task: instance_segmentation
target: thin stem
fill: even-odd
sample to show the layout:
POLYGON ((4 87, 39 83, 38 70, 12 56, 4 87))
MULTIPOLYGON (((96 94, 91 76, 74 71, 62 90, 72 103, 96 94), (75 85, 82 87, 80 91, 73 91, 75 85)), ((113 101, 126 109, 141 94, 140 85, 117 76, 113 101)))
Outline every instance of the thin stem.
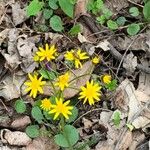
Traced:
POLYGON ((57 92, 53 83, 50 78, 49 73, 48 75, 47 71, 41 63, 40 64, 43 70, 44 68, 46 73, 46 74, 48 77, 51 85, 53 89, 55 94, 57 93, 55 92, 57 92))
POLYGON ((74 89, 78 91, 80 91, 80 89, 73 87, 69 87, 71 86, 67 87, 67 88, 74 89))
POLYGON ((73 79, 69 81, 69 83, 73 82, 73 81, 85 76, 89 75, 93 75, 90 73, 86 74, 84 74, 76 77, 73 79))

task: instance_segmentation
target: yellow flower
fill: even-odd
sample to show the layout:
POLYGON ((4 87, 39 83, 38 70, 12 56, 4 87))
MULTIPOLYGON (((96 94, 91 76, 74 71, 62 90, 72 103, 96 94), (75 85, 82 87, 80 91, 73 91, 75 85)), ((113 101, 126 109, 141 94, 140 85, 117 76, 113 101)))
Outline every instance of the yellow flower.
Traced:
POLYGON ((67 51, 65 55, 64 55, 66 60, 73 61, 74 59, 74 50, 70 50, 72 51, 67 51))
POLYGON ((105 74, 107 75, 103 75, 101 78, 104 83, 107 84, 111 83, 111 79, 112 79, 111 75, 105 74))
POLYGON ((57 87, 58 85, 61 90, 62 92, 64 89, 64 88, 69 86, 68 81, 69 83, 69 73, 68 72, 63 75, 60 75, 58 78, 58 80, 55 84, 57 87))
POLYGON ((43 93, 43 91, 42 86, 46 84, 46 82, 44 81, 42 81, 42 77, 41 76, 38 80, 37 74, 33 74, 35 75, 33 76, 30 74, 28 74, 28 76, 30 80, 31 81, 27 81, 26 80, 25 85, 28 86, 25 90, 27 92, 31 91, 30 94, 31 97, 32 95, 34 99, 37 95, 38 90, 39 92, 42 93, 43 93))
POLYGON ((86 103, 88 101, 90 105, 92 105, 96 102, 94 101, 98 101, 101 99, 99 98, 101 94, 100 93, 101 86, 97 83, 94 83, 93 80, 90 82, 89 81, 86 83, 86 87, 82 86, 81 89, 82 91, 78 94, 80 95, 79 99, 84 99, 84 102, 82 103, 86 103))
POLYGON ((44 50, 42 47, 39 47, 39 51, 37 53, 36 51, 37 57, 38 55, 40 59, 38 60, 41 61, 42 61, 46 59, 48 61, 55 59, 55 57, 56 49, 54 45, 53 44, 50 48, 48 44, 47 45, 46 43, 45 48, 44 50))
POLYGON ((67 101, 63 103, 63 101, 61 97, 59 100, 56 98, 56 105, 52 105, 52 110, 49 111, 49 114, 55 113, 54 118, 54 120, 58 118, 59 115, 63 115, 66 119, 69 119, 69 115, 73 114, 71 112, 71 110, 74 108, 71 106, 67 106, 70 102, 70 100, 67 101))
POLYGON ((35 55, 33 58, 34 61, 39 61, 40 59, 38 55, 35 55))
POLYGON ((76 68, 81 68, 82 66, 82 64, 80 60, 84 60, 90 58, 88 57, 86 52, 81 52, 81 49, 78 49, 76 53, 76 50, 71 50, 70 52, 68 51, 66 52, 65 57, 66 60, 73 61, 75 65, 76 68))
POLYGON ((51 109, 52 105, 49 99, 46 98, 41 101, 42 104, 40 106, 43 110, 48 111, 51 109))
POLYGON ((98 64, 100 62, 100 58, 95 56, 92 60, 93 64, 98 64))

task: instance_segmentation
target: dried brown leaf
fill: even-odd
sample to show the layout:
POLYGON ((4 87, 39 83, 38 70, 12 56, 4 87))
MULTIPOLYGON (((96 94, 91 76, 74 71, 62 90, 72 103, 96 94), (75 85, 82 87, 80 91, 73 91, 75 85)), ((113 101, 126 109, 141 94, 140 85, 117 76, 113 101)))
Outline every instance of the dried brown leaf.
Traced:
POLYGON ((28 125, 31 123, 30 117, 28 116, 22 116, 17 118, 11 123, 10 127, 16 129, 23 129, 28 125))
POLYGON ((12 15, 13 21, 15 25, 21 24, 23 22, 27 19, 27 17, 25 9, 21 9, 21 7, 19 3, 20 2, 15 2, 17 3, 12 4, 12 15))
POLYGON ((52 138, 44 137, 37 137, 39 138, 35 138, 32 142, 32 143, 29 144, 26 148, 26 150, 58 150, 59 148, 54 142, 52 138))
POLYGON ((11 145, 24 146, 28 145, 32 140, 26 135, 26 133, 18 131, 15 131, 13 132, 7 129, 3 129, 2 131, 1 129, 1 138, 3 143, 7 143, 11 145))

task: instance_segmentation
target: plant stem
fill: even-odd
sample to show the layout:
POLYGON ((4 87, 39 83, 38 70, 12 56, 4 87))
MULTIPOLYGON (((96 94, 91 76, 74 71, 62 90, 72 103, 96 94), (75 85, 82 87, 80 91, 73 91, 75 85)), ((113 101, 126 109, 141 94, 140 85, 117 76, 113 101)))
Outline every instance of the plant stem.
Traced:
POLYGON ((56 94, 56 90, 54 85, 50 78, 49 73, 48 75, 47 71, 41 63, 40 64, 43 70, 44 69, 45 69, 46 74, 48 77, 51 85, 53 89, 55 94, 56 94))

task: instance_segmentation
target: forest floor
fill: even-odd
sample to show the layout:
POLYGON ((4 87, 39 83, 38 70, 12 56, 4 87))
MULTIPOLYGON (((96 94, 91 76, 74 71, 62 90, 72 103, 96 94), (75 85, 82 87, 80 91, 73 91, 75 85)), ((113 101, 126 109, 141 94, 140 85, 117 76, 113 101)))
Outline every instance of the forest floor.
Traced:
MULTIPOLYGON (((150 48, 150 27, 148 22, 150 19, 150 1, 136 0, 105 0, 105 3, 101 0, 67 0, 69 4, 64 5, 65 0, 47 0, 43 1, 33 0, 34 4, 27 0, 0 0, 0 133, 0 150, 56 150, 61 149, 90 150, 150 150, 150 48), (56 92, 64 101, 69 99, 71 105, 76 107, 66 124, 72 129, 77 130, 78 133, 69 130, 67 134, 69 138, 69 143, 70 149, 66 140, 57 133, 59 128, 63 136, 67 131, 63 131, 63 125, 62 120, 55 119, 41 108, 42 99, 47 98, 51 99, 57 89, 53 83, 57 81, 60 76, 64 74, 69 71, 70 81, 74 81, 70 87, 65 83, 66 88, 60 92, 56 92), (28 75, 42 76, 42 79, 48 83, 44 87, 42 92, 31 93, 25 92, 26 86, 24 83, 29 80, 28 75), (79 98, 82 89, 86 87, 88 81, 92 83, 94 81, 95 86, 101 86, 100 90, 96 92, 98 97, 91 106, 89 98, 84 105, 83 100, 79 98), (45 61, 39 61, 41 56, 36 57, 40 48, 45 49, 46 43, 50 46, 54 45, 57 52, 53 59, 45 61), (67 60, 66 54, 72 50, 73 60, 67 60), (82 59, 78 53, 80 49, 88 57, 82 59)), ((87 95, 92 94, 93 90, 89 88, 87 95)))

